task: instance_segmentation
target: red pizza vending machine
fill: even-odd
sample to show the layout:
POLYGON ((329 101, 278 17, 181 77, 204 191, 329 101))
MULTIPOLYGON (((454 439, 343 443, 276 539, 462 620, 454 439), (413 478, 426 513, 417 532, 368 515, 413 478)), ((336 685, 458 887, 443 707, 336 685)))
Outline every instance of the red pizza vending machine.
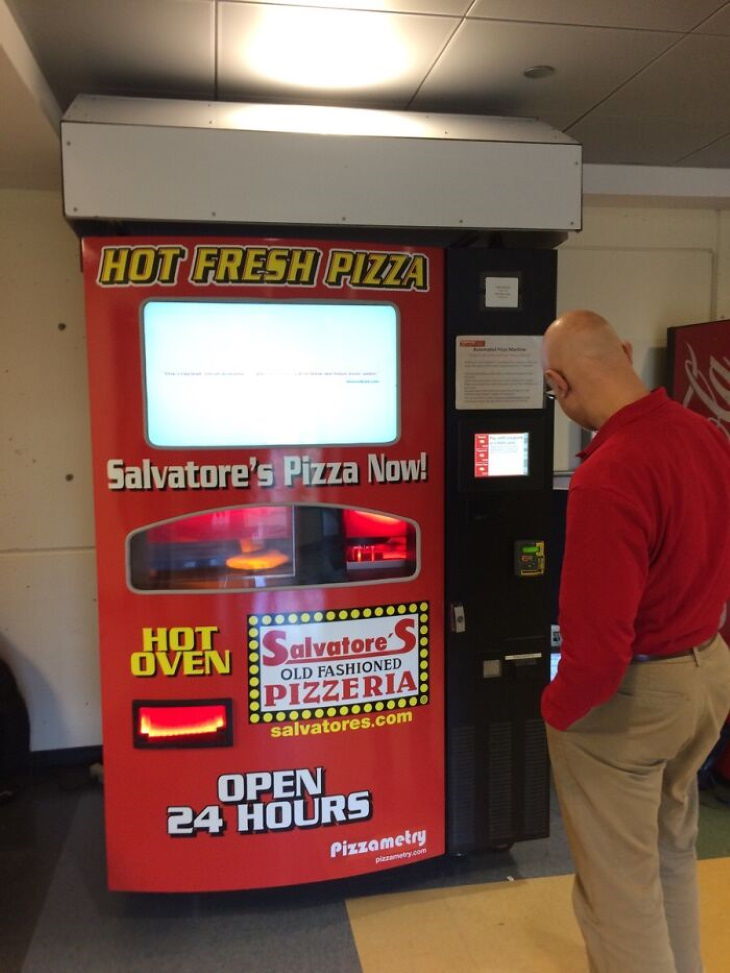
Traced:
POLYGON ((97 542, 108 871, 110 888, 133 891, 206 891, 297 884, 382 870, 444 853, 443 571, 443 279, 441 250, 266 239, 93 237, 84 240, 97 542))

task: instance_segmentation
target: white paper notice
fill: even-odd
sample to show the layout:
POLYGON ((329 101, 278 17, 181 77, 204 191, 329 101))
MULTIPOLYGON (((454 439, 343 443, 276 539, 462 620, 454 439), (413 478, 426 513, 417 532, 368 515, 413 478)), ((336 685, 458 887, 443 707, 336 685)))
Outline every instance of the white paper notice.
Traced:
POLYGON ((520 279, 516 276, 503 277, 486 276, 485 281, 485 308, 511 308, 515 309, 519 307, 519 287, 520 279))
POLYGON ((456 337, 456 409, 538 409, 543 407, 543 374, 541 362, 542 336, 507 336, 464 335, 456 337))

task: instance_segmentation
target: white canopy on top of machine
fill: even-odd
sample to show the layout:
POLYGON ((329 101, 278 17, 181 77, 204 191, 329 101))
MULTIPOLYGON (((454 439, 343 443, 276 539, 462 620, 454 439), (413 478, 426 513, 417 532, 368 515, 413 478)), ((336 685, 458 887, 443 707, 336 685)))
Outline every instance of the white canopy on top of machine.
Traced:
POLYGON ((259 224, 311 226, 565 231, 581 229, 581 147, 573 139, 534 119, 435 114, 310 106, 187 101, 82 95, 76 98, 62 120, 63 174, 65 214, 71 223, 89 220, 259 224))

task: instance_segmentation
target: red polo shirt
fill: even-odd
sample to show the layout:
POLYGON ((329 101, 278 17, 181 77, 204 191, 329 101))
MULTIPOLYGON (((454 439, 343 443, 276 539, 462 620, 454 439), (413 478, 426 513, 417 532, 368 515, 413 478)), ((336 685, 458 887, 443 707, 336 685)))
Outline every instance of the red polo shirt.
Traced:
POLYGON ((558 674, 544 692, 541 703, 544 720, 558 729, 564 729, 615 693, 634 654, 670 654, 700 643, 715 634, 723 607, 730 596, 730 440, 713 423, 669 399, 661 388, 613 414, 581 454, 584 462, 573 475, 568 499, 566 541, 561 579, 559 620, 563 642, 558 674))

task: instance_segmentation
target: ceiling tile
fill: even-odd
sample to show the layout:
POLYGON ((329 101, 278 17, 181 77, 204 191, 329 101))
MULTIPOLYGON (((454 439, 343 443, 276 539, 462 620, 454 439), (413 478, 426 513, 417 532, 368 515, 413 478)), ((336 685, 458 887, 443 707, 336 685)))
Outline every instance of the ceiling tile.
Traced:
POLYGON ((687 32, 723 5, 721 0, 626 0, 518 0, 478 0, 468 16, 543 23, 635 28, 687 32))
POLYGON ((569 127, 567 133, 583 145, 583 163, 658 165, 672 165, 688 154, 705 145, 715 136, 714 126, 710 123, 672 117, 640 117, 635 115, 617 116, 606 110, 600 109, 590 113, 575 125, 569 127))
POLYGON ((730 3, 725 3, 722 7, 716 14, 705 21, 697 28, 697 33, 724 35, 730 35, 730 3))
POLYGON ((676 45, 612 95, 605 103, 605 110, 612 115, 638 115, 645 117, 652 115, 712 121, 726 128, 730 127, 730 99, 727 95, 730 72, 730 38, 692 34, 682 39, 676 45))
POLYGON ((730 168, 730 132, 725 137, 720 139, 700 150, 681 159, 681 165, 691 167, 730 168))
POLYGON ((568 129, 573 123, 576 117, 574 112, 566 112, 546 110, 538 116, 534 115, 528 117, 537 117, 542 121, 561 132, 568 134, 568 129))
POLYGON ((222 2, 220 6, 219 96, 226 99, 243 100, 261 98, 266 99, 404 107, 459 22, 456 18, 354 11, 222 2), (358 64, 369 78, 368 84, 336 85, 316 77, 319 67, 334 59, 347 68, 358 64), (295 56, 302 50, 308 56, 297 75, 301 80, 265 76, 276 58, 282 59, 281 71, 293 70, 295 56), (391 75, 380 80, 374 76, 378 58, 389 51, 394 53, 391 75), (251 58, 260 58, 258 68, 251 58))
POLYGON ((461 26, 423 84, 414 102, 419 109, 493 112, 511 115, 534 115, 547 119, 551 112, 572 113, 575 120, 677 40, 677 34, 602 28, 507 23, 495 21, 469 20, 461 26), (526 68, 546 63, 557 68, 554 76, 540 80, 529 80, 522 75, 526 68))
MULTIPOLYGON (((392 12, 430 14, 453 16, 463 16, 471 5, 472 0, 267 0, 268 3, 289 6, 295 6, 316 7, 384 12, 392 12)), ((245 0, 230 0, 230 2, 245 2, 245 0)))
POLYGON ((15 0, 16 18, 62 109, 79 93, 120 94, 143 94, 149 96, 214 97, 214 5, 206 0, 97 0, 91 3, 86 0, 15 0))

